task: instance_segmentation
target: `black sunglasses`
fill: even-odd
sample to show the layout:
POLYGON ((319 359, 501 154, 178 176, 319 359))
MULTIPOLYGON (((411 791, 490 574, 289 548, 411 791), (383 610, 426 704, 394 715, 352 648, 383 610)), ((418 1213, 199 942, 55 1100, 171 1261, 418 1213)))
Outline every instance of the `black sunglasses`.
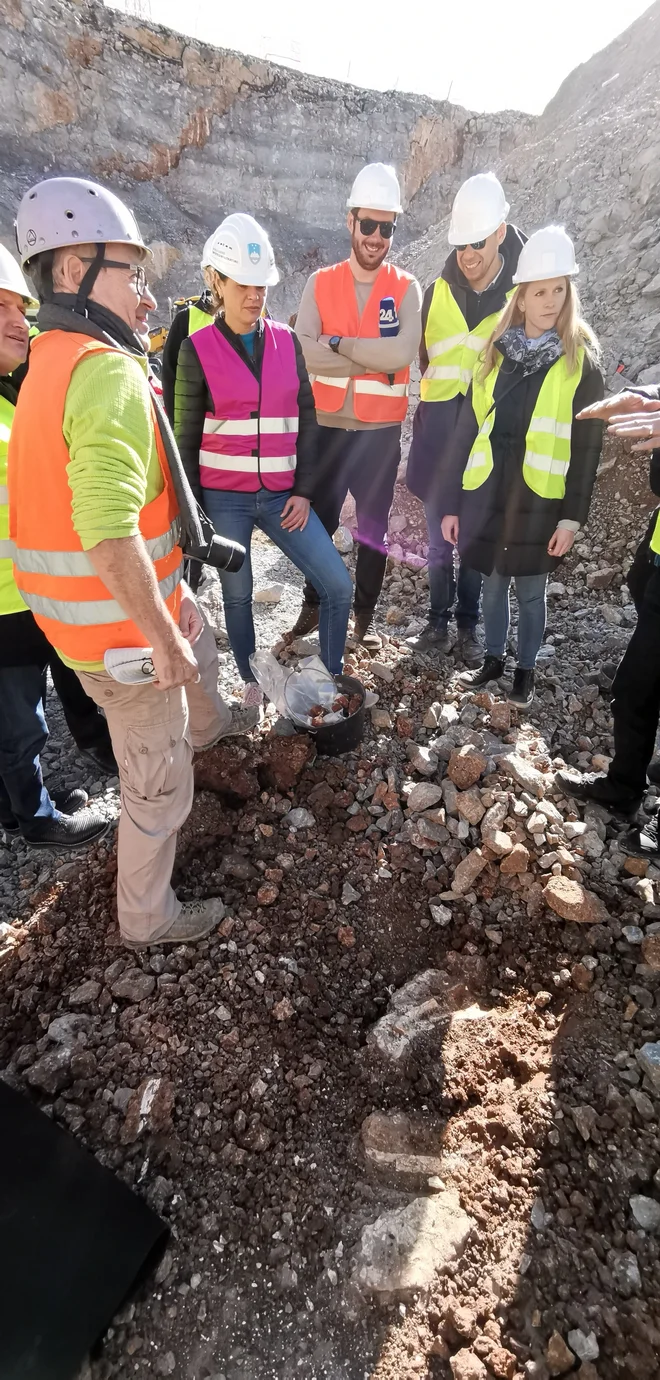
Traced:
POLYGON ((396 227, 396 223, 392 221, 380 221, 368 218, 362 218, 358 220, 360 232, 367 237, 373 235, 378 228, 383 239, 390 239, 393 235, 396 227))
POLYGON ((458 252, 462 252, 471 247, 473 250, 480 250, 486 245, 486 238, 485 238, 469 244, 461 244, 453 246, 458 252))

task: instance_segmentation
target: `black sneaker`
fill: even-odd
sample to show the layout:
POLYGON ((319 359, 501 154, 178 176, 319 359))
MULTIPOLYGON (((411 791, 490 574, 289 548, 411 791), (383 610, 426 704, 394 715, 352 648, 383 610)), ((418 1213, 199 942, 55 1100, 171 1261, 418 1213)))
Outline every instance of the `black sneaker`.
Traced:
POLYGON ((535 674, 533 669, 525 669, 517 666, 514 673, 513 687, 507 696, 508 703, 520 707, 526 708, 533 702, 535 690, 535 674))
MULTIPOLYGON (((51 792, 51 798, 57 810, 61 813, 69 816, 73 815, 87 804, 88 796, 84 790, 75 788, 55 790, 51 792)), ((20 825, 13 816, 11 822, 0 822, 0 828, 8 837, 14 837, 20 835, 20 825)))
POLYGON ((304 600, 298 618, 296 622, 288 635, 291 638, 303 637, 316 630, 319 626, 320 610, 319 605, 311 604, 304 600))
POLYGON ((30 826, 30 836, 23 834, 23 838, 30 848, 43 849, 76 849, 98 841, 107 833, 111 823, 92 810, 82 809, 71 816, 59 814, 47 819, 33 821, 30 826))
POLYGON ((454 645, 446 627, 438 627, 429 622, 418 634, 406 638, 406 645, 412 650, 420 652, 434 651, 442 655, 448 655, 452 650, 454 645))
POLYGON ((612 783, 607 773, 582 773, 574 776, 567 771, 559 770, 555 776, 555 784, 568 795, 582 801, 592 801, 601 805, 605 808, 629 816, 635 815, 641 804, 641 796, 622 796, 620 789, 612 783))
POLYGON ((478 688, 492 681, 497 681, 503 676, 505 667, 504 659, 487 654, 481 666, 474 670, 462 673, 458 679, 469 688, 478 688))
POLYGON ((618 848, 626 854, 654 860, 660 856, 660 844, 658 836, 658 817, 656 816, 647 823, 620 836, 618 840, 618 848))
POLYGON ((118 775, 118 767, 111 744, 111 742, 97 744, 86 748, 78 747, 78 752, 83 758, 91 763, 104 775, 114 776, 118 775))
POLYGON ((484 650, 473 628, 459 629, 455 649, 456 656, 469 668, 474 669, 482 665, 484 657, 484 650))

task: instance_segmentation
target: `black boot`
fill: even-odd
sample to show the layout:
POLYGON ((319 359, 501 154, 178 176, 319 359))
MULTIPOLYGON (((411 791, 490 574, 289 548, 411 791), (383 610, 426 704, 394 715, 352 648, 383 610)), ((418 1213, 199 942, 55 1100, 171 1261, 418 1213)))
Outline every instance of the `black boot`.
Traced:
POLYGON ((441 655, 447 655, 452 651, 454 643, 446 627, 436 627, 430 622, 417 634, 406 638, 406 646, 416 652, 435 652, 441 655))
MULTIPOLYGON (((51 792, 51 798, 57 810, 64 815, 73 815, 87 804, 88 796, 83 789, 60 789, 51 792)), ((14 837, 20 835, 20 826, 17 818, 13 817, 10 821, 0 823, 0 829, 9 837, 14 837)))
POLYGON ((111 823, 93 810, 83 809, 72 815, 57 814, 52 818, 32 820, 29 827, 29 835, 23 834, 23 838, 30 848, 47 849, 76 849, 100 840, 109 830, 111 823))
MULTIPOLYGON (((118 767, 110 741, 106 742, 101 742, 86 747, 78 746, 78 751, 83 758, 94 765, 103 775, 114 776, 118 775, 118 767)), ((71 813, 70 810, 64 813, 71 813)))
POLYGON ((289 635, 291 638, 303 637, 316 630, 319 626, 320 608, 318 604, 310 604, 304 600, 297 620, 289 635))
POLYGON ((641 805, 641 796, 622 793, 621 788, 611 781, 607 773, 582 773, 574 776, 569 771, 559 770, 555 776, 555 784, 568 795, 581 801, 592 801, 618 813, 631 816, 635 814, 641 805))
POLYGON ((516 667, 514 674, 513 686, 507 697, 509 703, 518 707, 526 708, 531 704, 534 698, 535 682, 535 670, 516 667))
POLYGON ((654 861, 660 856, 660 844, 658 836, 658 817, 656 816, 645 824, 633 829, 627 833, 619 836, 617 841, 619 850, 627 854, 641 857, 654 861))
POLYGON ((455 650, 455 654, 468 668, 473 669, 481 667, 484 656, 484 649, 478 638, 474 628, 459 628, 455 650))
POLYGON ((504 673, 505 664, 504 659, 487 654, 482 665, 478 668, 461 674, 459 680, 467 687, 476 689, 489 683, 500 679, 504 673))

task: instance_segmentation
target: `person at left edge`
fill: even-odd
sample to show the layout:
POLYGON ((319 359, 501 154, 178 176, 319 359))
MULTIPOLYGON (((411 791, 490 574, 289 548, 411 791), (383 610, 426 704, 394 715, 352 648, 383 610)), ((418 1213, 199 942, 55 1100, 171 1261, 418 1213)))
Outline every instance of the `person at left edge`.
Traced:
POLYGON ((117 909, 122 940, 130 948, 194 942, 208 935, 225 913, 219 897, 182 902, 171 887, 177 832, 189 813, 193 798, 193 750, 211 745, 228 730, 232 714, 219 698, 217 653, 207 668, 194 650, 204 631, 203 621, 182 580, 182 548, 204 546, 203 528, 168 423, 149 387, 144 351, 135 333, 150 256, 132 212, 109 190, 84 178, 61 177, 44 180, 25 193, 17 212, 17 243, 40 296, 39 335, 33 344, 30 368, 18 402, 9 455, 9 506, 16 582, 42 629, 78 674, 86 690, 106 711, 120 774, 121 806, 118 834, 117 909), (154 682, 121 684, 104 669, 106 652, 150 647, 154 682))
MULTIPOLYGON (((31 847, 77 847, 98 840, 109 827, 99 815, 83 808, 88 798, 83 790, 48 791, 44 784, 39 757, 49 736, 44 711, 46 668, 49 662, 60 671, 62 680, 74 679, 81 699, 88 701, 74 674, 63 665, 45 638, 19 592, 13 575, 13 545, 9 538, 9 516, 7 482, 8 445, 14 418, 17 393, 12 376, 28 356, 28 327, 24 311, 33 299, 27 283, 9 251, 0 245, 0 829, 7 837, 20 834, 31 847)), ((91 712, 107 730, 107 725, 90 700, 91 712)))
POLYGON ((262 316, 268 286, 277 283, 279 276, 269 238, 253 217, 240 212, 227 217, 217 229, 210 255, 213 263, 212 284, 218 314, 214 322, 182 343, 175 390, 175 434, 191 488, 219 535, 239 542, 249 550, 240 572, 221 571, 227 633, 244 686, 243 705, 260 707, 263 699, 248 660, 255 649, 250 548, 254 527, 262 529, 320 592, 319 636, 322 660, 333 676, 341 672, 352 589, 350 576, 323 525, 309 505, 315 474, 317 431, 312 393, 300 345, 289 327, 262 316))

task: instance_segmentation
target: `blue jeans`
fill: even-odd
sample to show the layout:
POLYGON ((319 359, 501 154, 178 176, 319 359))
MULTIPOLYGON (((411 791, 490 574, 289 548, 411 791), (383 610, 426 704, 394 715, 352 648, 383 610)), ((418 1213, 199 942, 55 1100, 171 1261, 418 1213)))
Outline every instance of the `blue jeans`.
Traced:
MULTIPOLYGON (((546 597, 547 574, 514 577, 519 610, 517 649, 517 665, 524 669, 533 669, 544 635, 546 623, 546 597)), ((509 592, 512 577, 494 572, 483 580, 483 616, 487 654, 499 658, 505 657, 510 615, 509 592)))
POLYGON ((441 528, 441 519, 436 508, 425 504, 426 519, 429 537, 429 549, 430 623, 436 628, 446 630, 456 595, 458 599, 456 609, 456 624, 459 629, 474 629, 478 623, 482 578, 481 572, 466 568, 461 561, 457 581, 455 573, 455 548, 444 539, 441 528))
POLYGON ((219 571, 222 584, 227 634, 240 673, 244 681, 255 680, 248 659, 255 649, 255 634, 252 610, 253 577, 250 555, 251 536, 255 526, 259 527, 312 583, 320 595, 319 639, 322 660, 331 674, 338 675, 341 671, 353 586, 347 569, 318 517, 312 510, 304 530, 287 531, 281 527, 281 512, 291 493, 273 492, 263 488, 254 493, 203 489, 203 505, 219 536, 237 541, 246 547, 247 555, 241 570, 234 573, 219 571))
POLYGON ((0 822, 7 824, 18 822, 25 837, 29 837, 29 825, 36 818, 52 818, 57 812, 43 781, 39 757, 49 736, 43 708, 44 672, 39 665, 12 666, 0 668, 0 822))

